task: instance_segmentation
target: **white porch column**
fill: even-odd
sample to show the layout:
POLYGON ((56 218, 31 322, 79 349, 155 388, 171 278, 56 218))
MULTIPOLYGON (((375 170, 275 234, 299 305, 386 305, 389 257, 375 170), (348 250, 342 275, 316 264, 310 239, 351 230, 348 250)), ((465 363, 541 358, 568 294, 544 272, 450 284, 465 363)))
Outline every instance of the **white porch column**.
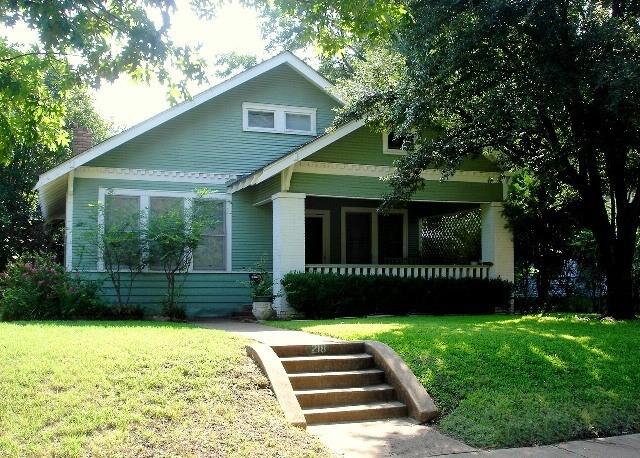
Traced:
POLYGON ((281 280, 286 273, 293 271, 305 271, 305 194, 299 193, 280 192, 272 196, 273 210, 273 289, 274 295, 278 295, 274 301, 274 308, 278 316, 285 316, 291 311, 282 290, 281 280))
POLYGON ((513 238, 510 229, 506 227, 506 220, 503 214, 503 204, 500 202, 493 202, 481 205, 482 215, 482 240, 481 244, 482 254, 482 261, 487 262, 492 262, 493 266, 490 269, 490 278, 501 278, 513 282, 514 280, 514 255, 513 238))

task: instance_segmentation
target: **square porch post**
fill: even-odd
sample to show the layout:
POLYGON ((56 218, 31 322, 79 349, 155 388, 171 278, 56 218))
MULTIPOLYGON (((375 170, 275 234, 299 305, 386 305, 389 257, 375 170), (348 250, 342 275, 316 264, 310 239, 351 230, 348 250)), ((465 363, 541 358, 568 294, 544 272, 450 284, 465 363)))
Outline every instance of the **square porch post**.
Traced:
POLYGON ((503 204, 500 202, 491 202, 486 204, 481 204, 482 217, 481 248, 482 262, 492 262, 493 264, 489 271, 490 278, 501 278, 513 282, 514 280, 514 250, 512 233, 506 225, 506 220, 503 214, 503 204))
POLYGON ((274 301, 274 309, 279 317, 286 317, 291 311, 282 290, 281 281, 285 274, 292 271, 299 271, 304 272, 305 268, 305 194, 301 193, 280 192, 272 196, 273 212, 273 293, 277 296, 274 301))

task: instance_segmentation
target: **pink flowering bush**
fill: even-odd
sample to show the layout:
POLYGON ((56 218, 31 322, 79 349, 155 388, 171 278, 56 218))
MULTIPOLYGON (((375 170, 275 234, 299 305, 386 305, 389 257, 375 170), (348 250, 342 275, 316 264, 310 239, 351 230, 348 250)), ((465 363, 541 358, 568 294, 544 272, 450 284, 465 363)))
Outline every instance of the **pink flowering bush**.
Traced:
POLYGON ((5 272, 0 275, 0 320, 38 320, 100 318, 106 315, 106 308, 98 296, 98 287, 95 283, 81 281, 77 275, 69 273, 49 255, 41 254, 27 254, 18 257, 8 264, 5 272))

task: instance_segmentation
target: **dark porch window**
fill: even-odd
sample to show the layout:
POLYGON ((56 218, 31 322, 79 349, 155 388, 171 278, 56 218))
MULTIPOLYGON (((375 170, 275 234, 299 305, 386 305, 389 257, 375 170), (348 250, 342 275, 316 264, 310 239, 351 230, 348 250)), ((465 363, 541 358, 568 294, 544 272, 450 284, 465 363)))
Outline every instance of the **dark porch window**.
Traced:
POLYGON ((345 221, 346 251, 345 255, 347 263, 354 264, 367 264, 372 263, 372 213, 352 213, 350 212, 345 214, 345 221))
POLYGON ((305 262, 308 264, 318 264, 323 263, 323 221, 322 217, 308 216, 305 219, 305 262))
POLYGON ((380 264, 389 264, 401 262, 403 257, 404 233, 404 214, 395 213, 391 213, 386 215, 378 215, 378 252, 380 264))

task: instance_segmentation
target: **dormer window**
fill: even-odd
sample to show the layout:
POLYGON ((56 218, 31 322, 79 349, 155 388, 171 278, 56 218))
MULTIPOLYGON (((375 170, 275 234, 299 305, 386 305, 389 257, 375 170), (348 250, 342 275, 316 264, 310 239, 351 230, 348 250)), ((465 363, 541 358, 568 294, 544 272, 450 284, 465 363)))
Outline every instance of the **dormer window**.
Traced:
POLYGON ((252 103, 246 102, 243 105, 243 131, 249 131, 304 135, 316 136, 316 109, 314 108, 252 103))
POLYGON ((383 154, 407 155, 407 149, 404 149, 403 146, 406 148, 407 144, 411 144, 411 137, 403 136, 397 136, 393 133, 383 132, 383 154))

